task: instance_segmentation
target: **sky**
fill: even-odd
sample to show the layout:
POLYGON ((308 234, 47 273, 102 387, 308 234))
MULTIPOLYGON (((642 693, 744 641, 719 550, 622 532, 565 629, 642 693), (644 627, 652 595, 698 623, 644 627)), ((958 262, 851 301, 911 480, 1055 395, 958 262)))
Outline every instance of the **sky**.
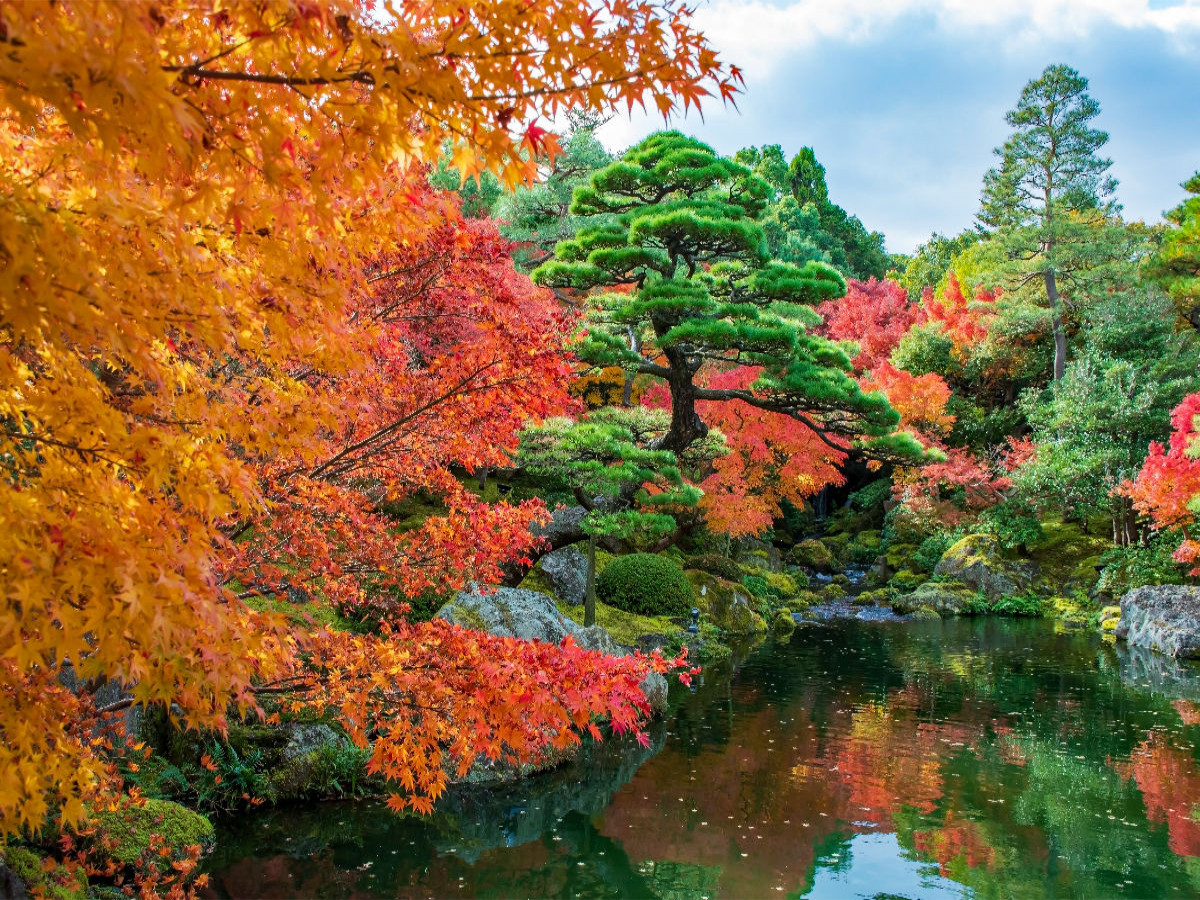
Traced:
MULTIPOLYGON (((695 21, 724 60, 740 67, 747 85, 734 110, 714 101, 670 125, 705 141, 725 155, 749 145, 780 144, 789 159, 803 146, 812 146, 826 170, 831 199, 886 237, 889 252, 911 252, 934 231, 951 236, 973 225, 983 176, 1011 129, 1003 119, 1024 86, 1050 64, 1066 63, 1090 80, 1089 93, 1102 107, 1092 125, 1110 133, 1104 152, 1111 160, 1126 218, 1155 222, 1185 197, 1180 185, 1200 168, 1200 0, 741 0, 693 0, 695 21)), ((639 115, 614 118, 599 133, 606 146, 619 151, 663 126, 662 118, 639 115)))

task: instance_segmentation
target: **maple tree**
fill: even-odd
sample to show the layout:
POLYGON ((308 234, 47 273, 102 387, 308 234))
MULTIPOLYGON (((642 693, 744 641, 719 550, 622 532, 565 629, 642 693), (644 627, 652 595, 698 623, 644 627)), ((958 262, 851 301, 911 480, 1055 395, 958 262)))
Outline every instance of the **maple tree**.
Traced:
POLYGON ((1121 485, 1118 491, 1132 500, 1135 509, 1151 518, 1156 528, 1166 530, 1181 529, 1184 539, 1174 556, 1177 562, 1195 565, 1190 574, 1200 574, 1200 542, 1188 532, 1200 510, 1200 393, 1187 396, 1173 412, 1171 419, 1173 430, 1167 447, 1153 441, 1141 470, 1134 479, 1121 485))
MULTIPOLYGON (((0 828, 39 827, 52 808, 72 823, 113 774, 87 723, 91 699, 57 686, 59 668, 69 660, 86 683, 112 678, 131 686, 134 702, 176 703, 188 725, 222 729, 230 706, 249 713, 263 691, 294 691, 345 716, 379 716, 373 766, 398 780, 417 809, 440 789, 439 751, 528 750, 551 735, 522 731, 513 707, 549 728, 577 725, 599 709, 621 729, 643 709, 623 673, 660 662, 610 663, 594 655, 520 647, 434 626, 392 625, 376 638, 297 632, 242 605, 239 594, 283 589, 297 560, 312 566, 318 589, 350 604, 363 599, 362 579, 382 578, 419 590, 446 563, 481 572, 521 546, 533 507, 484 508, 449 481, 448 465, 487 462, 487 417, 507 425, 536 412, 556 327, 534 292, 504 274, 494 234, 447 221, 447 206, 427 197, 422 165, 451 142, 453 167, 468 176, 489 166, 509 185, 533 174, 536 154, 557 149, 538 119, 577 105, 631 106, 650 97, 663 114, 736 91, 739 73, 723 66, 674 2, 399 2, 382 19, 362 3, 281 1, 258 3, 8 4, 0 12, 0 404, 3 520, 23 523, 0 539, 5 595, 0 607, 0 828), (449 510, 407 543, 379 527, 378 504, 421 483, 442 492, 449 510), (478 677, 487 659, 511 674, 478 677), (489 536, 479 550, 466 537, 480 528, 489 536), (476 277, 499 297, 472 291, 476 277), (424 432, 444 412, 446 428, 424 432), (413 697, 431 698, 424 715, 413 697)), ((364 741, 369 719, 359 718, 351 732, 364 741)))
POLYGON ((869 370, 888 360, 892 351, 907 332, 915 325, 921 324, 926 319, 926 310, 918 304, 910 303, 906 292, 900 284, 890 279, 879 280, 872 278, 864 282, 849 278, 845 296, 836 300, 825 301, 817 307, 817 312, 825 319, 821 331, 826 336, 839 341, 854 341, 860 347, 852 362, 858 370, 869 370))

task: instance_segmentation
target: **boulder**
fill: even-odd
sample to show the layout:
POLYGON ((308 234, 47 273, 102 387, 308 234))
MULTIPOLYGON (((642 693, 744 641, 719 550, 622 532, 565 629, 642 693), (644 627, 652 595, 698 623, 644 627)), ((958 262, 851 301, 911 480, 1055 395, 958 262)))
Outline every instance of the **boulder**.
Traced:
POLYGON ((962 614, 978 599, 976 590, 961 582, 954 581, 946 582, 925 582, 911 593, 895 598, 892 602, 892 610, 898 614, 911 614, 922 608, 931 609, 946 618, 962 614))
POLYGON ((552 512, 550 521, 543 524, 535 524, 529 529, 534 536, 546 539, 552 547, 558 548, 587 538, 582 529, 582 523, 588 512, 581 506, 564 506, 556 509, 552 512))
POLYGON ((831 572, 833 565, 833 557, 828 548, 818 540, 810 539, 799 542, 787 552, 787 559, 789 563, 807 568, 817 572, 831 572))
POLYGON ((684 573, 695 591, 697 607, 715 626, 730 634, 763 634, 768 629, 765 620, 750 607, 751 597, 741 586, 698 570, 688 570, 684 573))
MULTIPOLYGON (((598 625, 584 627, 562 615, 551 597, 538 592, 513 588, 496 588, 487 594, 476 590, 461 592, 437 613, 436 617, 451 623, 501 637, 512 637, 558 644, 568 635, 572 635, 579 646, 617 656, 629 655, 632 651, 616 643, 607 630, 598 625)), ((665 712, 667 687, 666 678, 650 671, 640 685, 656 715, 665 712)))
POLYGON ((1126 593, 1120 601, 1121 617, 1116 629, 1116 637, 1134 646, 1146 647, 1180 659, 1200 659, 1200 588, 1174 585, 1138 587, 1126 593))
POLYGON ((778 549, 770 543, 752 538, 744 538, 739 540, 735 559, 739 564, 769 572, 779 572, 782 568, 782 557, 778 549))
POLYGON ((557 599, 573 606, 584 604, 586 590, 587 556, 578 546, 570 545, 551 552, 538 561, 546 582, 557 599))
POLYGON ((318 782, 325 753, 350 747, 350 741, 344 734, 327 724, 310 722, 288 722, 280 727, 286 741, 279 750, 278 760, 269 773, 269 780, 273 791, 279 798, 295 798, 305 796, 318 782))
POLYGON ((963 538, 948 548, 934 569, 936 575, 949 576, 976 590, 982 591, 993 603, 1003 597, 1022 593, 1028 589, 1034 577, 1034 567, 1030 564, 1013 562, 1003 558, 998 541, 993 535, 973 534, 963 538))

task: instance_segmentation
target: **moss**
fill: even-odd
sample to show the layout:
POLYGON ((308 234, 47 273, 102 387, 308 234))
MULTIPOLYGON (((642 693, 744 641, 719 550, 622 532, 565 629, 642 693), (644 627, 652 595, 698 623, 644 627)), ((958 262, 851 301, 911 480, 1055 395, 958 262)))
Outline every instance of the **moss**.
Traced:
POLYGON ((731 608, 729 613, 727 631, 733 634, 751 635, 756 634, 764 634, 767 630, 767 625, 763 617, 744 604, 735 603, 731 608))
POLYGON ((915 620, 934 620, 942 618, 937 611, 931 607, 927 606, 922 606, 911 611, 910 616, 915 620))
POLYGON ((212 846, 214 835, 213 826, 207 818, 172 801, 148 799, 140 806, 129 805, 113 810, 94 811, 89 818, 96 827, 95 839, 112 860, 132 867, 148 853, 154 853, 155 837, 161 838, 162 844, 170 850, 172 859, 180 860, 186 857, 186 848, 195 844, 205 848, 212 846))
POLYGON ((476 608, 469 607, 464 604, 457 604, 454 608, 454 617, 466 628, 477 631, 487 631, 488 624, 476 608))
POLYGON ((898 593, 905 593, 913 591, 928 580, 929 576, 906 569, 901 569, 888 581, 888 587, 898 593))
POLYGON ((1069 593, 1075 590, 1091 591, 1099 580, 1097 566, 1101 565, 1101 556, 1113 545, 1106 533, 1087 535, 1077 523, 1064 523, 1061 518, 1052 516, 1041 520, 1043 538, 1030 546, 1029 559, 1038 566, 1039 582, 1058 593, 1069 593))
POLYGON ((864 591, 857 596, 854 601, 856 605, 888 605, 894 596, 894 592, 885 588, 880 589, 864 591))
POLYGON ((342 616, 333 605, 323 598, 315 598, 308 602, 300 603, 293 603, 285 599, 255 595, 245 598, 244 602, 251 610, 282 615, 293 625, 302 627, 325 626, 331 630, 358 633, 364 632, 368 628, 364 623, 342 616))
POLYGON ((832 578, 832 583, 844 587, 849 586, 850 580, 848 576, 843 573, 837 573, 832 578))
POLYGON ((717 554, 701 554, 690 558, 686 562, 686 568, 700 570, 730 581, 739 581, 743 574, 736 562, 728 557, 717 554))
POLYGON ((1121 619, 1121 610, 1119 606, 1113 605, 1102 608, 1099 615, 1099 621, 1100 627, 1103 632, 1114 633, 1121 619))
POLYGON ((846 597, 846 591, 842 585, 834 583, 825 586, 820 593, 821 598, 823 602, 828 603, 838 602, 846 597))
POLYGON ((827 572, 831 570, 833 563, 833 558, 827 547, 819 541, 810 539, 801 542, 790 549, 786 555, 787 563, 812 569, 819 572, 827 572))
POLYGON ((520 589, 532 591, 553 597, 554 593, 553 589, 544 573, 540 560, 526 575, 518 585, 520 589))
POLYGON ((70 870, 61 863, 55 862, 52 868, 47 869, 42 858, 29 849, 21 847, 2 847, 0 854, 5 864, 24 885, 29 896, 39 894, 48 900, 84 900, 88 895, 88 880, 82 869, 70 870))
POLYGON ((792 576, 784 573, 764 572, 762 576, 768 586, 778 598, 785 600, 798 594, 800 587, 792 576))
POLYGON ((920 548, 917 544, 905 543, 898 543, 889 546, 885 555, 886 564, 892 569, 898 570, 908 568, 911 560, 920 548))
POLYGON ((812 604, 810 600, 800 597, 795 597, 787 600, 786 608, 793 612, 801 612, 809 608, 812 604))
POLYGON ((789 635, 795 630, 796 625, 793 615, 787 611, 779 611, 772 621, 772 631, 778 636, 789 635))
MULTIPOLYGON (((633 647, 643 635, 671 634, 683 631, 670 618, 660 616, 654 617, 625 612, 598 601, 596 607, 596 624, 605 628, 617 643, 633 647)), ((579 624, 583 624, 584 609, 582 605, 573 607, 559 601, 557 607, 564 616, 579 624)))

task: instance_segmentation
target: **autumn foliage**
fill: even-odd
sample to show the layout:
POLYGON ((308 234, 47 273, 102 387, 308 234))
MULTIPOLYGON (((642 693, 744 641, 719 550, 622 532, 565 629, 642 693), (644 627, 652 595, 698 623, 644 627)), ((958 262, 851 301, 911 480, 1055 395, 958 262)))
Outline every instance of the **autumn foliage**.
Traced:
POLYGON ((1184 540, 1175 553, 1175 559, 1182 563, 1196 565, 1191 574, 1200 574, 1200 543, 1188 530, 1195 524, 1200 493, 1200 456, 1196 453, 1200 443, 1200 394, 1192 394, 1185 398, 1172 413, 1171 422, 1173 430, 1167 448, 1157 442, 1151 443, 1148 456, 1136 478, 1122 485, 1119 491, 1132 499, 1135 509, 1150 517, 1156 528, 1164 530, 1182 529, 1184 540))
POLYGON ((938 323, 945 334, 952 340, 956 353, 964 359, 971 350, 983 341, 995 316, 994 305, 1000 297, 1000 290, 987 290, 981 285, 977 288, 974 298, 970 300, 964 293, 956 275, 950 271, 944 290, 938 295, 927 287, 922 302, 927 312, 929 321, 938 323))
POLYGON ((926 310, 919 305, 909 302, 905 288, 888 278, 882 281, 872 278, 865 282, 848 279, 846 296, 836 300, 825 301, 816 308, 825 320, 820 333, 835 340, 857 342, 859 351, 852 361, 857 370, 863 371, 873 369, 888 360, 893 350, 903 336, 915 325, 921 324, 926 318, 926 310))
POLYGON ((426 189, 422 165, 452 141, 454 165, 468 174, 488 163, 510 184, 533 174, 533 151, 556 148, 538 119, 577 104, 631 106, 652 96, 661 113, 735 90, 737 71, 724 69, 678 7, 668 2, 395 2, 386 21, 362 3, 281 1, 259 3, 6 4, 0 10, 0 437, 3 600, 0 604, 0 827, 38 827, 53 807, 72 822, 112 775, 88 721, 90 699, 57 686, 58 670, 69 660, 82 680, 120 679, 140 702, 175 703, 187 725, 222 729, 229 706, 251 711, 265 689, 285 691, 338 712, 361 740, 377 715, 375 767, 397 780, 409 805, 422 809, 441 786, 439 752, 525 752, 602 711, 618 728, 632 725, 642 708, 629 686, 646 661, 613 662, 576 650, 529 650, 440 627, 402 624, 376 639, 294 631, 243 606, 240 597, 297 588, 353 604, 382 583, 417 591, 450 572, 483 577, 526 544, 533 506, 484 507, 451 482, 449 467, 488 464, 520 421, 555 408, 562 324, 546 298, 510 271, 491 226, 467 224, 426 189), (434 491, 448 508, 415 537, 395 539, 378 516, 383 504, 419 489, 434 491), (524 730, 527 715, 545 731, 524 730))

